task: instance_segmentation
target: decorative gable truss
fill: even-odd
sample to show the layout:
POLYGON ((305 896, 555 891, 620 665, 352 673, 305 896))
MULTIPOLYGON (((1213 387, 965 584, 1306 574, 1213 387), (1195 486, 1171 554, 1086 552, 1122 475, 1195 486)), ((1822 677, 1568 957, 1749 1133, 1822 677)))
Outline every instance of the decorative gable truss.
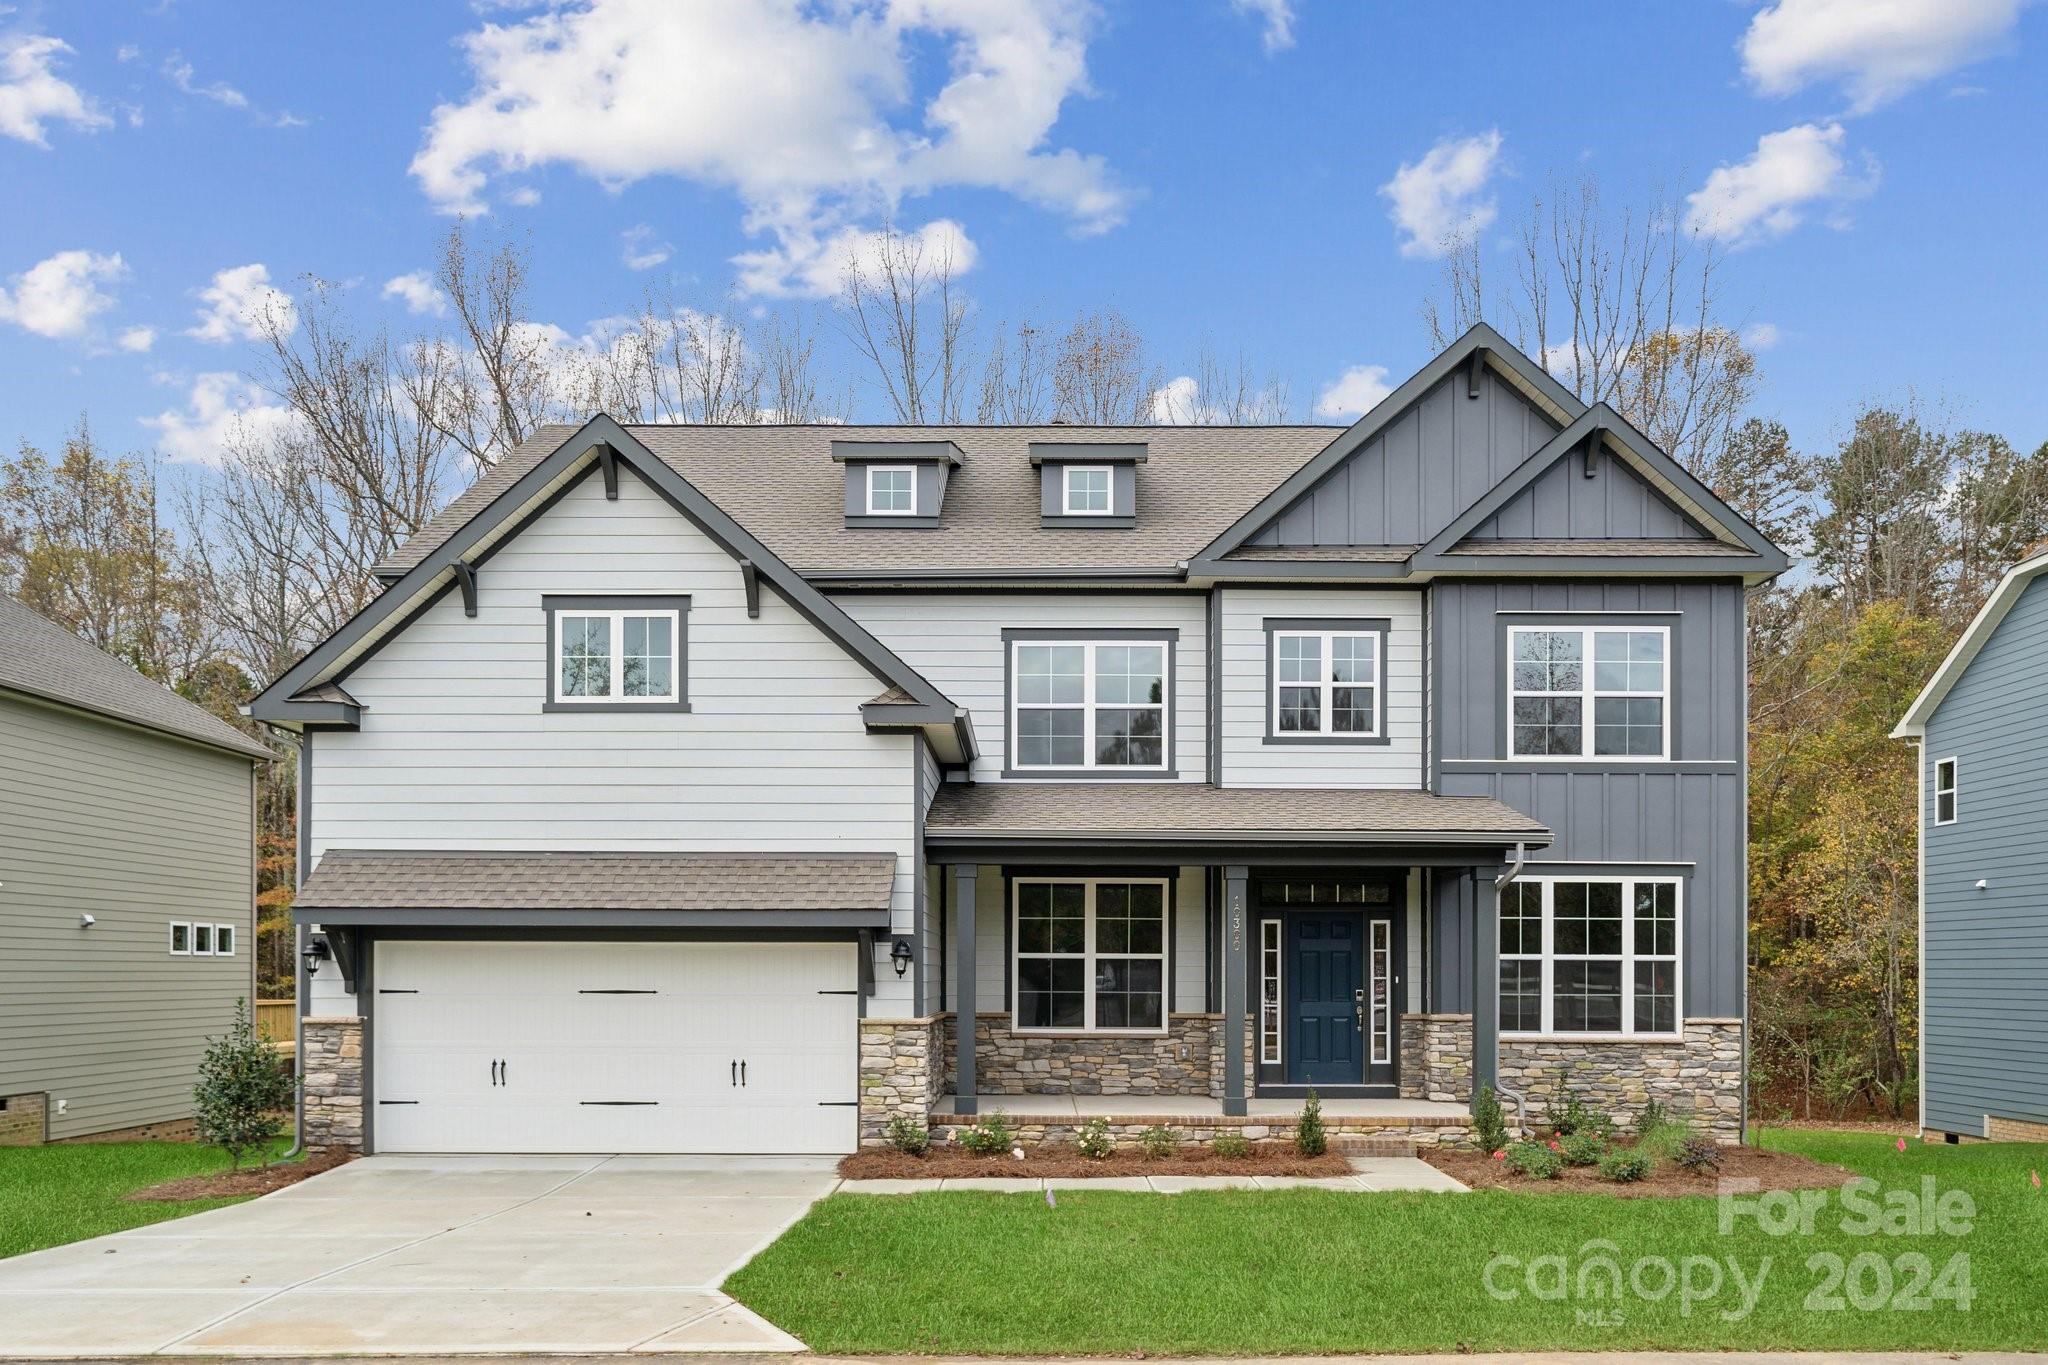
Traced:
POLYGON ((603 477, 607 499, 618 498, 617 466, 625 465, 692 524, 732 556, 754 616, 762 587, 769 588, 876 677, 879 695, 861 708, 869 730, 917 730, 926 736, 942 763, 969 762, 976 751, 968 715, 612 419, 601 415, 586 424, 455 531, 336 632, 312 650, 249 704, 248 715, 285 728, 357 728, 361 710, 341 685, 352 670, 448 593, 461 591, 466 608, 473 604, 478 578, 491 557, 571 489, 594 474, 603 477))

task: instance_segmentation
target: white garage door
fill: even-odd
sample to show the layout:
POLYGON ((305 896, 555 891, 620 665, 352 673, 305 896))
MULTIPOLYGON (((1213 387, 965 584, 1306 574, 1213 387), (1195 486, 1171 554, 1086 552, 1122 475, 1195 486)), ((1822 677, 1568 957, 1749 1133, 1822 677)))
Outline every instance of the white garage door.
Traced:
POLYGON ((373 1145, 382 1152, 552 1152, 845 1153, 857 1147, 857 965, 852 943, 459 942, 394 940, 377 944, 373 979, 373 1145))

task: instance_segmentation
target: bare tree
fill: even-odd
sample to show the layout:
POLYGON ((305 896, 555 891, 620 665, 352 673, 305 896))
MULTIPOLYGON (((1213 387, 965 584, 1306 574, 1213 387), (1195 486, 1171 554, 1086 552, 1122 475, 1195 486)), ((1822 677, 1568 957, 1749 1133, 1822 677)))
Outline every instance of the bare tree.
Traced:
POLYGON ((1289 390, 1284 380, 1272 375, 1259 380, 1243 353, 1226 362, 1205 346, 1198 356, 1195 372, 1159 387, 1153 404, 1156 418, 1163 423, 1217 425, 1274 425, 1289 420, 1289 390))
POLYGON ((776 315, 759 335, 761 384, 764 409, 761 419, 785 423, 810 423, 850 419, 850 394, 844 395, 838 408, 829 408, 823 396, 815 364, 816 335, 801 318, 791 315, 776 315))
POLYGON ((969 303, 960 288, 950 244, 916 233, 904 233, 890 223, 872 237, 870 252, 850 255, 842 277, 838 311, 845 332, 882 387, 899 422, 952 424, 963 420, 969 303))
POLYGON ((1039 328, 1027 321, 1018 324, 1011 335, 999 328, 994 335, 984 367, 976 418, 981 423, 1031 424, 1045 421, 1051 412, 1052 382, 1049 359, 1039 328))
POLYGON ((1057 420, 1088 425, 1129 425, 1150 422, 1154 396, 1159 384, 1158 375, 1146 373, 1143 340, 1127 319, 1114 310, 1082 314, 1059 340, 1051 365, 1055 413, 1057 420))
POLYGON ((467 455, 478 472, 492 467, 555 411, 560 368, 551 331, 532 322, 527 310, 528 258, 523 246, 507 240, 479 259, 469 241, 463 224, 458 223, 448 235, 437 270, 437 282, 448 297, 467 350, 454 350, 441 343, 440 367, 463 381, 447 390, 447 406, 434 412, 439 426, 467 455))

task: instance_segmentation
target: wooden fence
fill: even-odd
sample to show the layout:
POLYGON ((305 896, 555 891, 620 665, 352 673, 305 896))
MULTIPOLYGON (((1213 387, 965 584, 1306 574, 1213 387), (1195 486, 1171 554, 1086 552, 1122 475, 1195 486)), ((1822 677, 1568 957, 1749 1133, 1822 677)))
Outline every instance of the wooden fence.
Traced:
POLYGON ((295 1019, 297 1008, 296 1000, 257 1000, 255 1023, 259 1034, 276 1044, 289 1055, 295 1045, 295 1019))

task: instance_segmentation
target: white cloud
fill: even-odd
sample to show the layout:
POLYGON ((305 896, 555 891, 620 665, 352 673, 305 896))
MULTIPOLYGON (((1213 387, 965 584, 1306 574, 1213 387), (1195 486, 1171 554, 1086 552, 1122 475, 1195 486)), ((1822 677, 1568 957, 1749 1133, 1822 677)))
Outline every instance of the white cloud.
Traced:
MULTIPOLYGON (((838 290, 850 264, 858 263, 869 278, 875 276, 886 232, 847 226, 824 236, 801 232, 789 232, 777 247, 732 258, 738 272, 738 286, 746 293, 772 297, 829 297, 838 290)), ((969 272, 978 260, 978 249, 958 222, 941 218, 913 230, 903 229, 904 237, 915 239, 917 251, 927 270, 947 260, 955 277, 969 272)))
POLYGON ((290 427, 294 419, 289 409, 273 402, 251 382, 232 372, 207 372, 195 377, 184 410, 167 410, 154 417, 141 418, 142 426, 154 430, 159 448, 173 461, 219 465, 224 451, 239 440, 257 440, 290 427))
POLYGON ((538 204, 541 200, 541 195, 539 190, 530 186, 517 186, 505 193, 504 199, 507 204, 520 207, 528 207, 538 204))
POLYGON ((1338 379, 1323 390, 1315 405, 1315 415, 1323 417, 1356 418, 1369 411, 1392 392, 1387 366, 1356 365, 1348 368, 1338 379))
POLYGON ((486 24, 462 40, 474 82, 468 97, 434 109, 411 170, 429 200, 448 213, 483 213, 492 178, 559 163, 614 189, 658 175, 729 187, 742 203, 747 231, 773 235, 776 249, 794 256, 852 224, 894 213, 904 198, 948 187, 994 189, 1066 216, 1082 232, 1107 230, 1122 220, 1128 199, 1101 158, 1049 144, 1065 101, 1087 91, 1086 48, 1096 20, 1093 0, 882 0, 822 7, 781 0, 679 6, 667 0, 593 0, 572 9, 551 6, 517 24, 486 24), (947 73, 938 90, 919 92, 919 76, 935 69, 947 73))
POLYGON ((661 265, 671 258, 672 250, 667 243, 653 241, 653 229, 648 225, 640 224, 621 232, 621 251, 623 263, 630 269, 637 271, 649 269, 661 265))
POLYGON ((1739 45, 1746 75, 1762 95, 1788 95, 1817 82, 1838 82, 1850 97, 1853 112, 1865 112, 1996 50, 2015 26, 2024 0, 1780 0, 1755 14, 1739 45))
POLYGON ((1470 138, 1440 140, 1418 162, 1402 164, 1379 192, 1390 201, 1389 216, 1403 236, 1400 247, 1402 256, 1428 258, 1442 255, 1451 242, 1483 231, 1497 216, 1497 204, 1483 193, 1498 167, 1502 136, 1497 129, 1470 138))
POLYGON ((223 81, 201 83, 192 64, 179 54, 173 53, 163 64, 163 73, 177 89, 188 95, 208 100, 233 110, 246 113, 258 122, 281 128, 307 127, 306 121, 286 111, 270 113, 254 105, 245 93, 223 81))
POLYGON ((448 311, 448 301, 427 270, 418 270, 394 277, 383 284, 381 297, 400 299, 411 314, 442 316, 448 311))
POLYGON ((1182 375, 1165 382, 1152 394, 1150 418, 1157 425, 1187 425, 1202 424, 1203 418, 1199 396, 1199 383, 1193 376, 1182 375))
POLYGON ((270 285, 267 267, 259 262, 218 271, 210 285, 199 293, 204 304, 193 327, 186 330, 186 335, 220 345, 237 340, 258 340, 264 337, 265 318, 274 318, 286 334, 296 328, 295 308, 290 297, 270 285))
POLYGON ((1757 322, 1744 329, 1741 335, 1742 342, 1752 353, 1767 350, 1777 346, 1782 338, 1781 329, 1775 324, 1767 322, 1757 322))
POLYGON ((1700 189, 1688 196, 1687 228, 1739 247, 1792 231, 1815 205, 1834 206, 1869 192, 1876 185, 1876 164, 1866 155, 1861 172, 1851 170, 1844 154, 1845 133, 1840 123, 1800 125, 1761 137, 1754 152, 1746 160, 1714 169, 1700 189))
POLYGON ((119 335, 116 343, 121 350, 132 353, 145 353, 153 347, 157 333, 154 327, 137 325, 124 330, 119 335))
POLYGON ((43 124, 57 121, 88 132, 112 126, 112 121, 91 98, 54 73, 58 58, 74 51, 62 41, 42 34, 0 35, 0 134, 40 147, 48 147, 43 124))
POLYGON ((1270 54, 1292 47, 1295 41, 1293 30, 1295 16, 1291 0, 1232 0, 1232 6, 1235 11, 1262 19, 1264 25, 1262 39, 1265 51, 1270 54))
POLYGON ((117 300, 102 288, 123 279, 129 272, 119 253, 98 254, 79 249, 57 253, 11 277, 7 289, 0 289, 0 319, 40 336, 55 339, 75 338, 86 334, 94 318, 114 306, 117 300))

